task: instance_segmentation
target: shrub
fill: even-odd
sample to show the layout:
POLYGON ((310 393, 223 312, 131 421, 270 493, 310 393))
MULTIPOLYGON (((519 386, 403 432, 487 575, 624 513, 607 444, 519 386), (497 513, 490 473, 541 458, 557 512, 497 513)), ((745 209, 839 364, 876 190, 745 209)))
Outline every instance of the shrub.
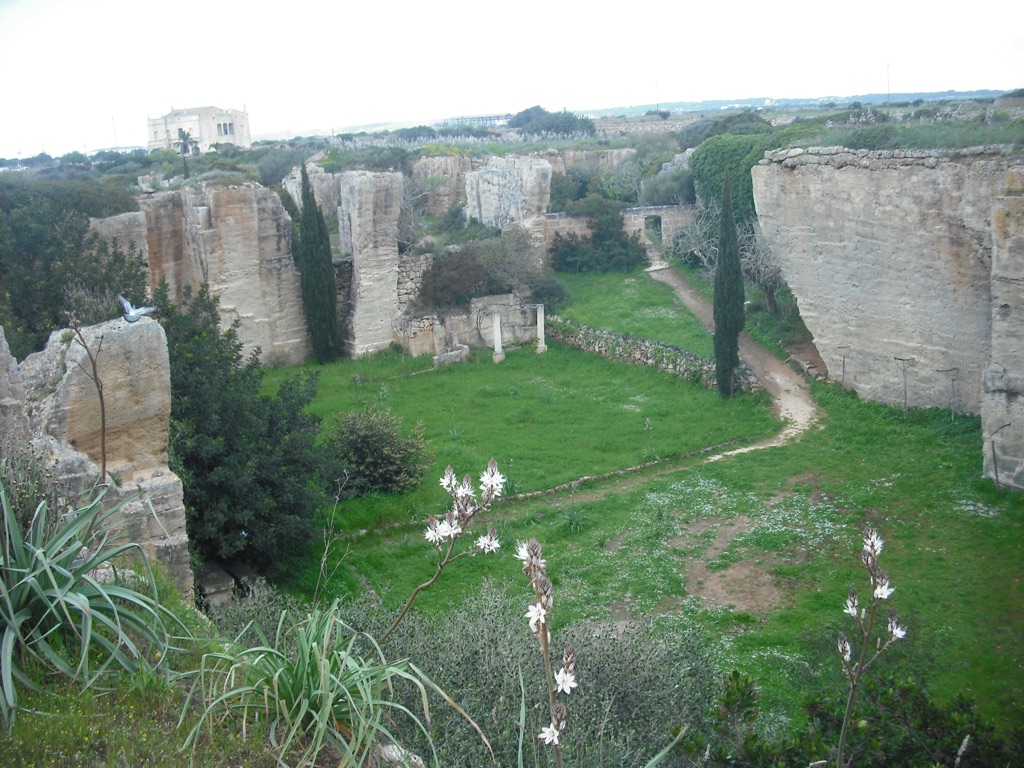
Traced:
POLYGON ((203 558, 248 563, 271 577, 286 571, 289 558, 302 555, 309 543, 314 515, 324 498, 320 456, 316 446, 320 420, 304 410, 316 395, 316 375, 308 373, 285 382, 272 398, 260 394, 263 373, 256 352, 246 360, 234 326, 221 331, 218 301, 204 284, 196 294, 186 287, 179 307, 169 300, 166 283, 159 288, 153 298, 168 339, 171 379, 170 465, 183 480, 189 538, 196 553, 203 558))
POLYGON ((41 673, 59 675, 91 687, 100 683, 112 666, 133 674, 148 666, 147 653, 163 661, 171 645, 171 628, 186 630, 171 612, 161 606, 155 577, 138 543, 114 544, 103 526, 129 499, 104 511, 102 490, 85 507, 54 518, 46 501, 41 502, 24 526, 18 518, 4 485, 0 483, 0 506, 3 518, 0 534, 0 665, 0 718, 8 726, 17 713, 19 688, 39 689, 34 678, 41 673), (99 574, 100 567, 123 566, 127 559, 132 568, 130 580, 122 578, 106 581, 99 574))
POLYGON ((475 249, 465 249, 436 256, 424 274, 420 291, 417 298, 417 305, 424 310, 447 311, 468 309, 471 298, 487 294, 488 276, 486 271, 479 263, 475 249))
MULTIPOLYGON (((642 765, 672 740, 673 728, 685 722, 703 732, 705 712, 713 700, 719 676, 703 631, 693 626, 637 624, 620 631, 614 625, 588 622, 558 632, 559 643, 570 643, 578 649, 577 675, 580 687, 572 693, 570 728, 562 735, 567 765, 642 765)), ((494 748, 498 766, 516 766, 521 717, 525 718, 524 756, 528 765, 546 764, 545 747, 536 736, 550 720, 543 662, 524 616, 526 601, 488 583, 476 594, 466 596, 441 618, 423 613, 410 613, 383 647, 391 657, 416 658, 424 673, 443 689, 460 691, 459 704, 477 721, 494 748)), ((433 712, 434 743, 442 766, 467 766, 491 765, 490 755, 466 722, 445 708, 433 712)), ((361 603, 347 605, 346 620, 376 636, 390 617, 361 603)), ((400 729, 399 742, 422 751, 422 735, 400 729)))
POLYGON ((539 278, 531 287, 533 300, 537 303, 545 305, 545 311, 551 313, 556 312, 560 309, 572 303, 572 296, 566 286, 555 277, 539 278))
POLYGON ((417 425, 408 437, 401 437, 402 418, 394 415, 388 409, 378 410, 371 405, 361 412, 352 412, 340 418, 325 436, 324 449, 328 457, 330 477, 338 479, 348 494, 363 495, 371 493, 390 494, 401 494, 415 487, 422 479, 432 460, 422 430, 422 425, 417 425))
POLYGON ((569 205, 569 212, 587 217, 591 233, 588 237, 581 238, 573 232, 564 237, 556 233, 550 249, 551 264, 556 271, 576 273, 587 272, 628 271, 646 262, 646 252, 637 235, 626 236, 623 228, 624 224, 620 203, 592 194, 582 200, 569 205))

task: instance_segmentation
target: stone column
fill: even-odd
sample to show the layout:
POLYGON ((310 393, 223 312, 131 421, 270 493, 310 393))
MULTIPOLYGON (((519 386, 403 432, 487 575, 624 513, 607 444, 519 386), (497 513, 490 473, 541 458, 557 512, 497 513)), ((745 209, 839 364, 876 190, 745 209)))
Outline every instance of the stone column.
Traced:
POLYGON ((494 351, 492 357, 493 362, 497 363, 503 361, 505 356, 503 351, 501 333, 501 323, 499 314, 494 314, 492 317, 494 332, 494 351))
POLYGON ((536 353, 541 354, 547 351, 545 340, 545 308, 543 304, 536 305, 537 327, 537 338, 536 353))

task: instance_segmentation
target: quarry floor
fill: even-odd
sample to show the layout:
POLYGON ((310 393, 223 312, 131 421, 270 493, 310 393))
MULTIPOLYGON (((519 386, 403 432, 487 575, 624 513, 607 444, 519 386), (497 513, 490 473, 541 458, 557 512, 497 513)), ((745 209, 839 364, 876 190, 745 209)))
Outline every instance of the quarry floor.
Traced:
MULTIPOLYGON (((772 572, 776 562, 766 557, 754 562, 744 560, 723 569, 710 570, 707 565, 726 549, 734 538, 753 526, 756 521, 746 516, 728 519, 704 519, 689 525, 683 533, 669 541, 669 546, 688 553, 681 566, 688 594, 695 596, 708 606, 720 606, 755 614, 768 610, 784 601, 784 587, 777 582, 772 572), (713 529, 715 536, 711 540, 706 534, 713 529)), ((804 374, 797 369, 826 373, 825 367, 812 341, 803 342, 789 349, 791 362, 783 362, 742 333, 739 342, 740 357, 772 398, 776 414, 786 425, 776 436, 748 446, 708 456, 705 461, 716 461, 728 456, 776 447, 795 439, 816 424, 817 408, 804 374)), ((652 278, 668 284, 682 301, 709 330, 713 330, 713 306, 669 266, 656 260, 648 271, 652 278)), ((642 478, 635 475, 610 486, 582 489, 573 496, 576 501, 622 490, 642 478)), ((610 607, 614 622, 623 630, 633 618, 626 605, 614 605, 610 607)), ((768 509, 792 493, 787 489, 780 489, 767 504, 768 509)), ((791 478, 790 484, 815 485, 815 477, 791 478)), ((666 598, 664 610, 671 613, 677 600, 666 598)), ((788 553, 787 559, 803 557, 801 553, 788 553)), ((665 467, 664 475, 681 470, 665 467)))

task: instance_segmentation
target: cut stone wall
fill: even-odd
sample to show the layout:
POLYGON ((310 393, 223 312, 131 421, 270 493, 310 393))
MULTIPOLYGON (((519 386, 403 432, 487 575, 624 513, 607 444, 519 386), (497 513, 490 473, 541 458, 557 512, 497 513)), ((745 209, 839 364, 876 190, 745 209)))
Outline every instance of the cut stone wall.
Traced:
MULTIPOLYGON (((130 499, 108 522, 109 529, 116 532, 118 541, 137 543, 152 561, 161 564, 187 599, 192 598, 193 580, 190 568, 181 480, 168 469, 167 445, 170 414, 170 373, 166 338, 160 323, 145 317, 133 325, 119 319, 81 329, 95 357, 104 394, 107 479, 111 489, 104 498, 105 507, 130 499)), ((28 357, 19 365, 10 354, 0 328, 0 414, 6 434, 27 435, 29 443, 51 463, 55 476, 75 493, 86 492, 101 480, 103 433, 99 398, 86 352, 68 329, 53 332, 45 349, 28 357)))
POLYGON ((761 229, 780 262, 786 280, 798 300, 800 312, 829 371, 866 398, 891 403, 906 403, 912 407, 939 407, 982 414, 986 437, 994 427, 995 406, 982 408, 984 390, 1013 392, 1013 366, 1020 366, 1006 351, 1015 349, 1020 326, 1015 288, 1021 262, 1017 205, 1008 178, 1019 178, 1020 160, 998 146, 953 152, 914 150, 872 151, 837 148, 794 149, 774 152, 753 169, 754 198, 761 229), (1005 365, 1009 361, 1008 378, 1001 380, 989 363, 1005 365))
POLYGON ((348 335, 342 339, 346 355, 357 356, 385 349, 396 339, 395 327, 399 314, 399 257, 397 236, 403 191, 403 177, 401 173, 373 173, 365 171, 341 173, 339 181, 341 193, 338 215, 342 251, 352 255, 352 281, 348 299, 350 323, 348 335))
POLYGON ((552 166, 547 159, 534 156, 491 157, 482 168, 465 173, 466 218, 475 218, 487 226, 503 228, 516 224, 530 228, 534 222, 542 222, 550 201, 552 166))
POLYGON ((999 483, 1024 490, 1024 168, 1016 168, 1007 174, 1006 194, 995 199, 992 217, 993 250, 992 263, 992 334, 991 357, 984 374, 981 409, 983 424, 985 475, 997 479, 999 483))
POLYGON ((184 286, 199 287, 204 281, 219 298, 224 327, 239 319, 238 335, 247 353, 259 346, 262 360, 266 365, 288 365, 304 362, 310 355, 310 344, 306 328, 298 273, 291 251, 291 221, 276 192, 254 185, 213 187, 159 193, 143 197, 138 201, 145 215, 151 290, 165 278, 173 299, 180 300, 184 286))
POLYGON ((424 157, 416 161, 412 168, 412 182, 417 193, 426 195, 424 208, 427 213, 439 217, 444 216, 452 207, 466 202, 465 175, 474 169, 472 158, 459 156, 455 157, 445 157, 424 157))

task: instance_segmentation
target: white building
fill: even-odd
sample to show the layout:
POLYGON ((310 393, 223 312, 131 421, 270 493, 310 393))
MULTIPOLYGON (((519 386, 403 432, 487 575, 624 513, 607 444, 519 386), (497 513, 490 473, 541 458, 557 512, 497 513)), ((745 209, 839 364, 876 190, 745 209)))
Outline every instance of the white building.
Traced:
POLYGON ((232 144, 242 148, 251 148, 251 139, 247 112, 230 109, 222 109, 215 107, 195 108, 174 110, 161 117, 148 119, 148 150, 167 149, 177 150, 178 130, 181 129, 189 133, 198 144, 198 153, 208 152, 215 144, 232 144))

